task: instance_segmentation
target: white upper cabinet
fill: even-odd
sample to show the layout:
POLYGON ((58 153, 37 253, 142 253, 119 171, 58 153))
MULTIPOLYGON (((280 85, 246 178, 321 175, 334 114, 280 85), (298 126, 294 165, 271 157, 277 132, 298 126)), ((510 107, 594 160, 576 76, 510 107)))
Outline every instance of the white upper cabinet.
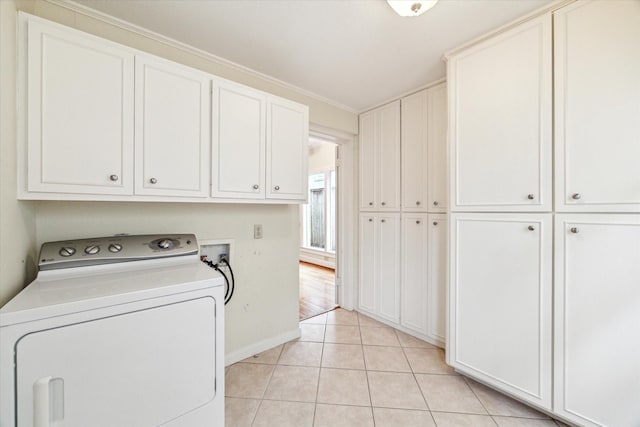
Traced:
POLYGON ((636 1, 581 1, 554 12, 555 96, 555 185, 556 207, 557 211, 578 211, 623 212, 640 211, 640 4, 636 1))
POLYGON ((455 213, 451 215, 450 234, 450 264, 448 360, 451 366, 526 401, 551 410, 552 365, 552 214, 528 213, 455 213))
POLYGON ((288 199, 305 201, 307 197, 308 179, 308 138, 309 130, 308 107, 281 98, 269 97, 267 106, 266 169, 266 197, 274 199, 288 199))
POLYGON ((616 426, 640 426, 640 358, 640 285, 640 215, 620 214, 557 214, 556 219, 555 236, 555 282, 554 314, 555 324, 554 411, 578 425, 587 427, 616 426))
POLYGON ((450 202, 452 211, 550 211, 552 206, 551 192, 552 164, 552 111, 551 106, 552 84, 552 63, 551 16, 547 14, 529 21, 450 56, 448 62, 450 158, 450 202))
POLYGON ((21 187, 21 192, 44 192, 107 195, 129 195, 133 193, 133 151, 134 129, 133 117, 134 57, 132 52, 121 46, 93 36, 46 21, 20 14, 20 26, 27 29, 26 44, 21 46, 21 78, 26 80, 26 109, 20 112, 25 116, 26 150, 20 149, 24 158, 19 167, 24 167, 22 179, 26 176, 26 184, 21 187))
MULTIPOLYGON (((421 212, 428 212, 428 184, 429 180, 428 143, 429 126, 428 122, 429 114, 429 97, 427 89, 401 99, 401 147, 402 169, 402 210, 408 212, 412 211, 421 212)), ((446 119, 444 125, 446 126, 446 119)))
POLYGON ((360 209, 372 211, 398 211, 400 207, 400 101, 396 101, 360 115, 360 133, 359 138, 360 146, 360 209))
POLYGON ((266 96, 262 93, 228 81, 213 80, 213 89, 212 186, 212 196, 216 197, 252 199, 263 199, 265 195, 265 160, 266 96))
POLYGON ((210 142, 210 79, 208 75, 178 64, 146 56, 136 56, 136 94, 135 165, 136 178, 135 191, 138 194, 207 197, 209 193, 209 175, 208 170, 210 142))
POLYGON ((428 176, 428 212, 446 212, 448 207, 447 166, 447 88, 445 83, 433 87, 428 90, 428 150, 428 160, 427 164, 428 176))

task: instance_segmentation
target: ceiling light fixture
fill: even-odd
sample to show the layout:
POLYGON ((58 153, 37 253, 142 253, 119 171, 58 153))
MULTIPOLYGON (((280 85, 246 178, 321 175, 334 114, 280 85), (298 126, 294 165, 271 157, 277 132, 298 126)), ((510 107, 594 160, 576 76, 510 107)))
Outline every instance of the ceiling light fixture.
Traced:
POLYGON ((387 2, 399 16, 408 17, 418 16, 422 14, 431 8, 436 4, 438 0, 387 0, 387 2))

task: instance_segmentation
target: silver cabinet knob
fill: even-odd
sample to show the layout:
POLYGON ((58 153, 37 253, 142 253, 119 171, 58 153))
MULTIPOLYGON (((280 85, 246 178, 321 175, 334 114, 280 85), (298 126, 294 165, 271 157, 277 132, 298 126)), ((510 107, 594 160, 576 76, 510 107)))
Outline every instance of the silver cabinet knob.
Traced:
POLYGON ((277 184, 274 188, 275 192, 276 191, 280 190, 280 188, 277 184))
POLYGON ((433 225, 436 226, 438 225, 438 222, 437 221, 433 221, 433 225))
POLYGON ((384 206, 387 204, 384 202, 382 202, 381 205, 384 206))
POLYGON ((530 201, 531 200, 535 199, 535 195, 531 193, 530 194, 529 193, 527 197, 530 201))
POLYGON ((68 257, 74 255, 76 251, 76 249, 72 247, 62 247, 59 252, 60 255, 64 257, 68 257))
POLYGON ((418 206, 422 203, 420 201, 416 201, 416 206, 418 206))
POLYGON ((371 222, 374 220, 371 218, 369 218, 368 221, 371 222))
POLYGON ((84 252, 89 255, 92 255, 96 254, 100 251, 100 247, 97 245, 90 245, 85 248, 84 252))
POLYGON ((572 199, 577 200, 581 199, 581 194, 579 193, 575 193, 571 195, 572 199))
POLYGON ((119 175, 113 174, 111 175, 110 175, 109 179, 113 182, 114 182, 118 181, 119 177, 117 176, 119 175))
POLYGON ((382 219, 381 222, 384 223, 387 221, 384 219, 382 219))
POLYGON ((156 178, 152 178, 148 181, 152 184, 156 184, 157 183, 157 179, 156 178))
POLYGON ((438 206, 439 204, 439 202, 438 201, 434 201, 433 204, 434 206, 438 206))
POLYGON ((254 190, 256 190, 260 187, 259 186, 258 184, 254 184, 253 187, 254 190))
POLYGON ((373 206, 373 202, 369 202, 369 204, 368 202, 369 206, 373 206))
POLYGON ((580 230, 576 227, 571 227, 570 229, 571 233, 577 234, 579 231, 580 230))
POLYGON ((535 229, 535 227, 531 225, 529 225, 528 228, 529 231, 534 231, 535 229))
POLYGON ((420 220, 416 220, 416 224, 420 224, 422 222, 420 220))

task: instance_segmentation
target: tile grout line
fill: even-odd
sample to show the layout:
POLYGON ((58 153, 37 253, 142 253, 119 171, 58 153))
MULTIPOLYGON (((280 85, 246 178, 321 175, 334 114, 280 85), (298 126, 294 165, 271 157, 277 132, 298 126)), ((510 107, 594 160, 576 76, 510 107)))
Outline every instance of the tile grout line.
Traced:
POLYGON ((471 391, 483 408, 487 413, 491 419, 493 423, 497 426, 499 426, 493 415, 491 414, 485 405, 479 397, 473 388, 469 383, 467 379, 464 375, 461 375, 462 378, 464 382, 471 391))

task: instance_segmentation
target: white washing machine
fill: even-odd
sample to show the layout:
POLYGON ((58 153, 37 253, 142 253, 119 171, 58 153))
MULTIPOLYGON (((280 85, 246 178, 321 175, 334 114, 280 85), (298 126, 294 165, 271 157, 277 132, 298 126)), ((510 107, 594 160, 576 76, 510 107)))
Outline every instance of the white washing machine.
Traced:
POLYGON ((122 236, 47 243, 41 247, 38 277, 0 310, 0 426, 59 426, 96 427, 159 426, 222 427, 224 423, 224 280, 218 273, 200 261, 195 235, 168 235, 122 236))

